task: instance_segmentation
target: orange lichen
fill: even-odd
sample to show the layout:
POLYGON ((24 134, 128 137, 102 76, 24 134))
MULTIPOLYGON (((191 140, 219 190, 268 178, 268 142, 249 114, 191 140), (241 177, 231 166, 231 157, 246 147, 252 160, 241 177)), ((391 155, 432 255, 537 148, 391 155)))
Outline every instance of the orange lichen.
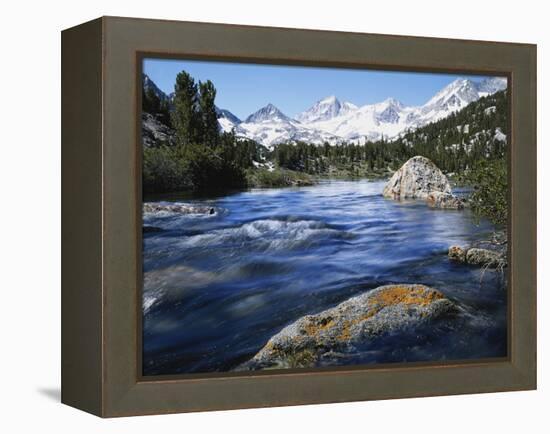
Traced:
POLYGON ((394 285, 386 288, 373 295, 368 302, 365 313, 355 318, 343 321, 339 327, 339 322, 329 315, 318 317, 309 317, 304 323, 301 332, 311 337, 316 337, 323 331, 329 330, 334 327, 338 327, 339 329, 336 339, 340 341, 349 341, 352 337, 351 329, 352 327, 365 321, 379 313, 383 309, 390 306, 394 306, 399 304, 421 306, 426 306, 445 297, 438 291, 430 289, 420 285, 409 286, 403 285, 394 285))
MULTIPOLYGON (((396 286, 385 289, 377 294, 370 300, 368 309, 364 314, 357 318, 344 322, 340 333, 337 337, 338 340, 349 341, 352 337, 350 328, 367 320, 375 315, 386 307, 399 304, 426 306, 437 300, 444 298, 443 294, 437 291, 427 289, 421 286, 410 287, 402 286, 396 286)), ((424 317, 424 313, 421 313, 422 317, 424 317)))
POLYGON ((340 333, 336 338, 337 340, 344 341, 348 341, 352 338, 350 330, 352 323, 351 321, 345 321, 342 326, 342 329, 340 333))
POLYGON ((371 303, 379 307, 385 307, 400 304, 426 306, 437 300, 444 298, 443 294, 434 290, 430 290, 420 286, 409 287, 403 286, 395 286, 386 289, 378 293, 371 299, 371 303))
POLYGON ((334 327, 335 323, 332 317, 325 317, 317 319, 313 318, 308 321, 303 327, 303 329, 307 335, 312 336, 316 335, 322 331, 334 327))

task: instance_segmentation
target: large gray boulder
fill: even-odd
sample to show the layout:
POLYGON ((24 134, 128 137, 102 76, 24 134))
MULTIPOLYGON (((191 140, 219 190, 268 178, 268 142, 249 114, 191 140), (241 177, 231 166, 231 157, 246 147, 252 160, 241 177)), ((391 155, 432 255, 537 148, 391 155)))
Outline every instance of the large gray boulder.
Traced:
POLYGON ((314 315, 307 315, 286 327, 270 339, 264 347, 249 361, 240 366, 237 370, 250 370, 272 368, 310 367, 319 365, 321 361, 325 362, 338 355, 344 355, 353 351, 355 345, 364 344, 381 336, 397 332, 413 331, 434 320, 456 311, 458 307, 438 291, 427 286, 402 284, 404 285, 386 285, 347 300, 335 307, 314 315))
POLYGON ((451 194, 451 187, 446 177, 436 165, 432 161, 425 157, 421 156, 415 156, 410 159, 398 170, 393 175, 384 188, 382 196, 394 199, 427 199, 429 194, 434 191, 451 194))

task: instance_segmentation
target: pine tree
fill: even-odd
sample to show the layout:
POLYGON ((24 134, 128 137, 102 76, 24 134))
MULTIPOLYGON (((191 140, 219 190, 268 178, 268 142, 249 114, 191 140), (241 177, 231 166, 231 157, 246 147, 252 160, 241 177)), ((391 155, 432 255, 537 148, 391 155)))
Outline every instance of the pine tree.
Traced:
POLYGON ((150 113, 156 113, 160 111, 161 101, 159 97, 152 88, 148 87, 143 94, 143 111, 150 113))
POLYGON ((176 77, 174 104, 174 109, 172 113, 172 124, 176 132, 176 138, 179 145, 188 145, 193 143, 197 143, 200 139, 200 117, 197 110, 198 104, 197 86, 191 76, 183 70, 176 77))
POLYGON ((199 102, 201 119, 201 127, 202 139, 207 146, 215 147, 219 142, 219 128, 218 124, 215 104, 216 90, 213 84, 209 79, 205 82, 199 82, 200 96, 199 102))

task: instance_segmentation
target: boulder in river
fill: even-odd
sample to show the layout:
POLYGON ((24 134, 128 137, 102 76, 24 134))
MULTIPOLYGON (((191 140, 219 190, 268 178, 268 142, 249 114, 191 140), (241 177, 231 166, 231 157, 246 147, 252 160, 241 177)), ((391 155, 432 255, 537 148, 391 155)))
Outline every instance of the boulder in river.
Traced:
POLYGON ((386 285, 349 299, 334 307, 314 315, 307 315, 287 326, 269 340, 265 346, 249 361, 237 368, 239 370, 251 370, 271 368, 283 368, 310 367, 318 365, 320 360, 331 357, 335 354, 344 354, 353 351, 354 345, 363 344, 385 335, 398 332, 413 331, 428 323, 457 311, 457 306, 440 292, 427 286, 403 284, 404 285, 386 285))
POLYGON ((425 157, 421 156, 415 156, 410 159, 398 170, 394 174, 385 186, 383 192, 383 196, 394 199, 426 199, 431 192, 439 192, 451 194, 451 187, 446 177, 436 165, 432 161, 425 157))
POLYGON ((433 191, 428 194, 427 198, 427 202, 430 207, 444 209, 464 209, 464 202, 460 199, 452 194, 438 191, 433 191))

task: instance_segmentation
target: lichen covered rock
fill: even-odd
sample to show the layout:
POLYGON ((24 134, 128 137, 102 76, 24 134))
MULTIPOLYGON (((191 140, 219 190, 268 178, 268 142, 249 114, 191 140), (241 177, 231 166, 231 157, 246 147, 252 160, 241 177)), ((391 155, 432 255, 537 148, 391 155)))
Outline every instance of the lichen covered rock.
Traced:
POLYGON ((427 202, 430 207, 444 209, 464 209, 464 202, 460 199, 452 194, 438 191, 433 191, 428 194, 427 198, 427 202))
POLYGON ((431 192, 439 192, 451 194, 451 187, 446 177, 436 165, 432 161, 425 157, 421 156, 416 156, 408 160, 399 170, 397 170, 385 186, 383 192, 383 196, 394 199, 426 199, 431 192))
POLYGON ((314 315, 307 315, 290 324, 270 339, 267 343, 251 360, 240 366, 239 370, 253 369, 306 367, 317 366, 320 360, 330 358, 335 354, 344 354, 353 351, 355 345, 359 345, 390 333, 410 331, 456 310, 456 305, 445 297, 441 292, 423 285, 386 285, 349 299, 335 307, 314 315))
POLYGON ((466 262, 473 265, 478 265, 491 267, 495 267, 499 266, 502 262, 502 257, 496 252, 490 250, 478 248, 471 248, 467 251, 466 258, 466 262))
POLYGON ((505 253, 488 249, 475 247, 465 248, 458 246, 451 246, 448 252, 448 256, 451 260, 472 265, 481 266, 492 268, 503 267, 507 267, 507 262, 505 253))

